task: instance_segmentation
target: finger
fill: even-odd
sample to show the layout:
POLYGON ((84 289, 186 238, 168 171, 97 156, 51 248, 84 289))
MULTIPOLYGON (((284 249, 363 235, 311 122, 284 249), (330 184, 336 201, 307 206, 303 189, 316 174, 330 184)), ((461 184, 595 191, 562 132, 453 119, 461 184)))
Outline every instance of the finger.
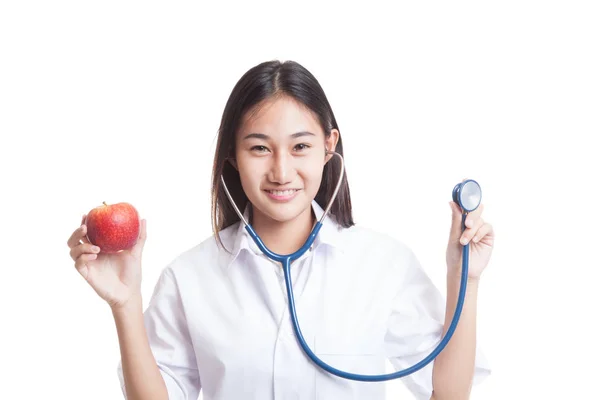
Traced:
POLYGON ((482 214, 484 209, 484 205, 480 204, 477 209, 469 213, 468 214, 465 221, 465 225, 468 229, 469 228, 473 227, 475 221, 480 218, 482 214))
POLYGON ((84 225, 82 225, 76 229, 69 238, 67 242, 68 248, 72 248, 79 245, 80 244, 80 240, 84 237, 87 231, 87 227, 84 225))
POLYGON ((75 260, 75 267, 82 276, 87 279, 88 271, 89 265, 88 267, 88 262, 96 259, 98 255, 94 254, 83 254, 75 260))
POLYGON ((459 205, 453 201, 449 202, 452 212, 452 220, 450 234, 451 238, 458 239, 462 232, 462 211, 459 205))
POLYGON ((71 248, 78 245, 83 242, 86 243, 90 243, 86 236, 87 231, 87 227, 85 223, 87 215, 83 214, 79 228, 74 231, 70 237, 67 242, 68 247, 71 248))
POLYGON ((494 233, 492 225, 488 223, 484 223, 476 233, 473 238, 473 243, 477 243, 481 241, 487 244, 492 244, 493 242, 494 237, 494 233))
POLYGON ((140 230, 136 244, 132 250, 133 250, 133 252, 136 256, 140 256, 144 247, 146 240, 147 236, 146 225, 146 221, 147 220, 143 219, 140 222, 140 230))
POLYGON ((97 254, 100 252, 100 248, 91 244, 87 243, 84 243, 79 245, 72 248, 70 252, 70 255, 73 260, 75 260, 80 256, 84 254, 97 254))
POLYGON ((142 218, 141 223, 140 234, 139 239, 142 244, 143 245, 144 245, 147 237, 146 226, 146 220, 142 218))
POLYGON ((90 243, 90 242, 87 237, 87 226, 86 221, 87 215, 85 214, 83 214, 82 221, 82 225, 84 225, 86 230, 83 237, 81 238, 81 242, 86 243, 90 243))
POLYGON ((81 243, 91 243, 88 238, 87 235, 87 225, 84 225, 84 235, 81 237, 80 242, 81 243))
POLYGON ((470 242, 484 224, 484 222, 482 218, 480 218, 471 223, 475 225, 471 228, 468 228, 463 232, 461 236, 460 242, 463 246, 470 242))

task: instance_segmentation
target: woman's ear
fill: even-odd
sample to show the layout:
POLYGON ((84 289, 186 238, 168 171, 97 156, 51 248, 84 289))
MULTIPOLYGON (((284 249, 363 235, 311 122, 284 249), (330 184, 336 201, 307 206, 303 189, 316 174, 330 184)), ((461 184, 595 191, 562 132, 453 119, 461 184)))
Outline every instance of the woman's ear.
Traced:
POLYGON ((339 137, 339 131, 336 129, 332 129, 330 135, 326 138, 325 143, 325 164, 334 156, 330 154, 327 154, 328 151, 335 151, 339 137))

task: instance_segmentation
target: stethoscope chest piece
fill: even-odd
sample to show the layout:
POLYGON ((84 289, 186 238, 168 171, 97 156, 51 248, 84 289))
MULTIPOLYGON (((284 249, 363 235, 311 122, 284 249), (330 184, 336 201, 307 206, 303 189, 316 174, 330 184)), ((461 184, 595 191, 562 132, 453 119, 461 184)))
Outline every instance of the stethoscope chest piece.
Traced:
POLYGON ((470 179, 462 182, 456 185, 453 190, 452 197, 453 201, 457 203, 463 210, 467 212, 471 212, 478 208, 480 204, 482 196, 481 187, 476 181, 470 179))

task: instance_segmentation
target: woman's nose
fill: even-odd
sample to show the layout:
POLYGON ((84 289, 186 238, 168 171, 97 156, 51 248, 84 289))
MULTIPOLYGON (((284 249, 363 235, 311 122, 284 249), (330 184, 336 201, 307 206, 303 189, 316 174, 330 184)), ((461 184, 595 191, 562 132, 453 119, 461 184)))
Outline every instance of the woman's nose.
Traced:
POLYGON ((279 184, 285 184, 291 181, 294 173, 293 160, 290 159, 289 155, 280 153, 276 155, 273 159, 273 163, 270 168, 269 179, 271 182, 275 182, 279 184))

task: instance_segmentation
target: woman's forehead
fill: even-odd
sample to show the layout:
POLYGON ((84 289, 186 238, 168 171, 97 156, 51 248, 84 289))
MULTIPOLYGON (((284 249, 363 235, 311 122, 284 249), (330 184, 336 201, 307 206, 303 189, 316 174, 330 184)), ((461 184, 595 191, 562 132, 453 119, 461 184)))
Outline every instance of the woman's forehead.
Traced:
POLYGON ((266 100, 260 103, 244 115, 240 129, 240 134, 259 133, 265 134, 270 136, 289 135, 302 131, 309 131, 316 135, 323 134, 320 124, 314 113, 305 106, 294 99, 287 96, 278 96, 278 97, 266 100))

